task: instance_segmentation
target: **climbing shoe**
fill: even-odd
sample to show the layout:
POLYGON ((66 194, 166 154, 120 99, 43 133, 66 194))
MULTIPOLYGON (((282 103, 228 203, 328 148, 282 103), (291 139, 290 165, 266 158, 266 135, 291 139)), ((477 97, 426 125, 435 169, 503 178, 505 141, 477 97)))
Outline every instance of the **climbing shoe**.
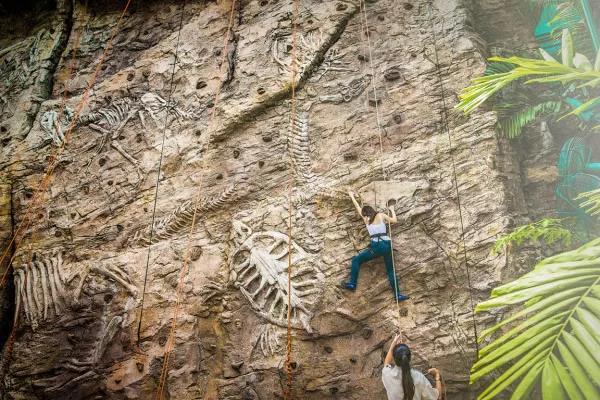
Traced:
POLYGON ((396 295, 396 300, 400 302, 402 301, 409 300, 410 298, 410 297, 405 295, 399 294, 396 295))
POLYGON ((343 282, 341 285, 342 288, 345 289, 353 291, 356 290, 356 285, 355 283, 347 282, 343 282))

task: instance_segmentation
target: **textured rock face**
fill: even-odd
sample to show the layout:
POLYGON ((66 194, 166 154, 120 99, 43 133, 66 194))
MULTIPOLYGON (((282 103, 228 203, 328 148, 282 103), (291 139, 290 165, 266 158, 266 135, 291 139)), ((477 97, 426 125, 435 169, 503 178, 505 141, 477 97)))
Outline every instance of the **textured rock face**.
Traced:
POLYGON ((290 125, 291 1, 249 1, 237 4, 227 53, 222 56, 231 2, 195 2, 184 6, 180 38, 177 33, 183 7, 181 2, 146 2, 135 5, 125 16, 81 115, 75 113, 121 9, 59 2, 57 10, 26 33, 13 33, 2 51, 0 96, 3 188, 8 187, 12 215, 3 222, 1 240, 25 220, 13 263, 16 307, 19 319, 11 361, 5 377, 5 391, 14 398, 152 398, 156 394, 179 287, 182 295, 165 391, 173 399, 268 399, 281 397, 286 378, 284 370, 286 331, 288 241, 292 250, 293 393, 296 399, 336 399, 385 398, 379 375, 385 349, 398 326, 415 352, 413 363, 419 368, 438 366, 447 378, 449 399, 467 398, 468 371, 475 354, 470 294, 478 301, 507 273, 506 259, 489 256, 489 243, 509 224, 522 196, 513 155, 494 137, 494 116, 483 112, 468 118, 449 112, 450 144, 442 119, 442 85, 449 110, 455 103, 455 93, 483 69, 483 42, 474 27, 473 5, 469 1, 402 2, 382 0, 367 3, 370 54, 363 19, 356 1, 301 1, 297 46, 300 66, 297 114, 290 125), (356 293, 343 292, 337 285, 347 276, 350 258, 367 244, 366 232, 343 190, 360 189, 384 178, 395 182, 389 189, 401 221, 393 230, 395 258, 401 287, 412 299, 397 309, 380 260, 363 266, 356 293), (42 202, 36 202, 38 184, 49 161, 63 147, 42 202), (453 160, 456 168, 472 289, 468 284, 457 198, 453 183, 453 160), (164 144, 154 230, 151 226, 163 133, 164 144), (191 249, 189 269, 177 285, 187 249, 191 249), (441 68, 441 86, 435 65, 434 31, 441 68), (170 78, 178 36, 177 62, 170 97, 170 78), (76 126, 67 144, 63 140, 68 120, 76 126), (382 138, 377 134, 376 105, 383 128, 382 138), (292 231, 287 228, 291 203, 292 231), (377 98, 369 87, 373 76, 377 98), (196 229, 189 233, 196 214, 196 229))

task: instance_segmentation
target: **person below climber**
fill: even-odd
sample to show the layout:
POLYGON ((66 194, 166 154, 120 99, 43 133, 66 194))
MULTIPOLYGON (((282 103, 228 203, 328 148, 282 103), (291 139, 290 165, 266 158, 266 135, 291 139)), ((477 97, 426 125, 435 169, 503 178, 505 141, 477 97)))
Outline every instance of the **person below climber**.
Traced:
POLYGON ((441 375, 437 368, 431 368, 426 372, 435 377, 436 386, 434 389, 426 377, 420 372, 411 368, 410 364, 411 356, 411 352, 409 348, 406 344, 400 342, 400 335, 397 335, 392 342, 385 358, 382 373, 382 380, 388 396, 388 400, 442 400, 444 396, 441 375))
POLYGON ((354 192, 350 191, 348 193, 356 209, 363 219, 371 238, 369 247, 361 251, 355 256, 352 259, 350 277, 349 281, 343 283, 342 287, 349 290, 354 290, 356 289, 359 272, 361 264, 379 257, 383 257, 388 278, 396 297, 398 301, 408 300, 410 297, 401 294, 397 282, 394 269, 391 240, 387 233, 387 228, 386 223, 397 223, 397 218, 394 209, 390 207, 391 217, 383 213, 378 213, 370 206, 366 205, 361 208, 355 197, 354 192))

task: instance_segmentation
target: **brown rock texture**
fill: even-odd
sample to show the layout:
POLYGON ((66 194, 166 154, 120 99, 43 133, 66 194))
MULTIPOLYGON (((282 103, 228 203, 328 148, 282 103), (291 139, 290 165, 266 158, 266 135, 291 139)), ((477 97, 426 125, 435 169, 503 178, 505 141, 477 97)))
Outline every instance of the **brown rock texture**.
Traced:
MULTIPOLYGON (((452 111, 458 91, 483 70, 487 49, 476 18, 503 2, 455 0, 418 1, 370 0, 362 14, 358 1, 301 0, 297 42, 299 65, 296 117, 291 121, 292 1, 243 0, 236 6, 225 62, 220 65, 231 2, 135 1, 125 17, 80 116, 74 115, 125 3, 62 1, 42 11, 27 29, 3 27, 0 57, 0 173, 0 242, 23 223, 13 264, 14 305, 19 317, 12 355, 3 379, 6 396, 16 399, 150 399, 156 394, 177 299, 177 288, 187 249, 191 249, 189 271, 182 276, 181 303, 165 389, 166 399, 275 399, 283 397, 286 332, 288 241, 292 250, 293 397, 300 399, 384 399, 380 375, 384 353, 398 328, 415 352, 416 368, 439 367, 446 378, 449 399, 469 399, 468 375, 475 353, 471 295, 477 303, 511 271, 505 257, 489 255, 491 243, 524 208, 520 168, 510 147, 494 135, 494 113, 478 112, 467 118, 452 111), (402 221, 393 227, 393 245, 400 286, 412 298, 397 308, 380 260, 362 266, 357 292, 344 292, 338 285, 348 275, 350 258, 368 243, 366 232, 344 190, 370 191, 372 181, 393 180, 386 191, 402 221), (37 190, 49 161, 56 164, 47 190, 37 190), (454 181, 455 166, 464 227, 463 235, 454 181), (69 120, 75 126, 66 144, 63 136, 69 120), (154 228, 150 229, 159 174, 154 228), (176 49, 172 96, 170 83, 176 49), (383 129, 378 134, 376 109, 383 129), (196 230, 189 232, 195 214, 196 230), (462 256, 466 246, 468 269, 462 256)), ((476 316, 480 331, 491 318, 476 316)))

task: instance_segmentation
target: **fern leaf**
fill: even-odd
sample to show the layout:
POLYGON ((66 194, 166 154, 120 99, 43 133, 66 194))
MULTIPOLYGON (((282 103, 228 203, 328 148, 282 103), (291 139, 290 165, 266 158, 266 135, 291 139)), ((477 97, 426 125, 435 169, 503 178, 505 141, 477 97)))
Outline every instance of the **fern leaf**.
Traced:
POLYGON ((520 136, 524 127, 533 122, 541 116, 549 114, 555 114, 560 112, 562 104, 560 101, 547 101, 542 103, 526 107, 520 110, 515 110, 511 107, 507 107, 502 105, 495 107, 498 111, 499 115, 498 128, 501 135, 512 139, 520 136))
POLYGON ((562 219, 546 218, 537 222, 521 226, 509 233, 500 237, 496 242, 492 250, 492 254, 497 254, 507 247, 511 245, 519 246, 528 241, 534 241, 543 240, 547 245, 551 245, 555 243, 561 243, 565 246, 569 246, 572 242, 573 236, 572 232, 564 227, 562 219))

